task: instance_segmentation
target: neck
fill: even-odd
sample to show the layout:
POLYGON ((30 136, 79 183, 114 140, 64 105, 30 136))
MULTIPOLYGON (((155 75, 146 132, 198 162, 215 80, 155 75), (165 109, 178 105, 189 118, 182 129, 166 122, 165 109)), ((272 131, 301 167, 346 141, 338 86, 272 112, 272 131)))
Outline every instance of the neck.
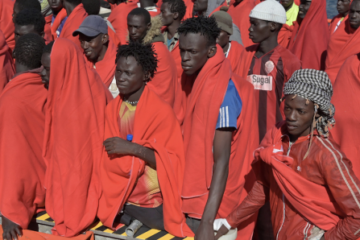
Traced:
POLYGON ((15 66, 16 70, 16 74, 18 74, 32 70, 34 69, 32 68, 30 68, 24 65, 17 62, 16 62, 15 66))
POLYGON ((290 9, 291 9, 294 3, 293 3, 287 7, 283 7, 285 8, 286 12, 290 9))
POLYGON ((228 51, 229 47, 229 41, 223 48, 224 53, 226 53, 228 51))
POLYGON ((67 13, 67 16, 69 16, 72 12, 74 9, 75 7, 76 9, 77 5, 74 5, 65 1, 64 0, 63 5, 67 13))
POLYGON ((261 42, 259 45, 258 49, 256 53, 257 57, 260 57, 265 54, 269 52, 274 49, 274 48, 278 46, 277 38, 278 34, 274 34, 267 39, 261 42))
POLYGON ((168 35, 168 39, 172 39, 176 33, 180 25, 180 21, 179 20, 175 20, 171 25, 167 26, 168 35))
POLYGON ((155 5, 156 4, 152 1, 144 0, 140 0, 140 6, 143 8, 150 7, 154 7, 155 5))
POLYGON ((342 14, 341 14, 344 18, 350 13, 348 11, 342 14))
POLYGON ((106 45, 103 45, 102 49, 96 62, 102 61, 103 60, 105 55, 108 48, 106 45))
POLYGON ((145 87, 145 83, 144 83, 141 88, 134 92, 126 95, 124 95, 120 93, 121 97, 123 100, 124 101, 131 101, 129 102, 139 101, 140 98, 143 92, 145 87))

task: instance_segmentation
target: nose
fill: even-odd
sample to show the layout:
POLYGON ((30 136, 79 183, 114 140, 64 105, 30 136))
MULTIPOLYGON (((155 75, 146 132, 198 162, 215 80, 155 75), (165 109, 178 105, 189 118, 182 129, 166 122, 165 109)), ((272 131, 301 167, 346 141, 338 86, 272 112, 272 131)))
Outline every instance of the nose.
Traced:
POLYGON ((186 62, 190 60, 190 54, 187 52, 186 51, 183 55, 182 60, 184 62, 186 62))
POLYGON ((81 41, 81 46, 85 51, 89 46, 87 45, 89 45, 87 41, 81 41))
POLYGON ((286 117, 288 121, 295 121, 296 119, 296 113, 293 109, 290 114, 286 117))

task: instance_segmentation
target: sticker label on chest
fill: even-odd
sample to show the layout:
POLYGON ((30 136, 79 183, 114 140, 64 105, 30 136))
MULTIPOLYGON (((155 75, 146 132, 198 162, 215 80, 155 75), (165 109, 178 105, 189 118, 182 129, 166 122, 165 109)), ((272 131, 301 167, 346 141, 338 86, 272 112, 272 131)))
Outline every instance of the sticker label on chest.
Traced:
POLYGON ((272 76, 260 75, 253 74, 247 76, 247 81, 248 81, 253 84, 254 88, 254 89, 259 90, 268 91, 272 91, 272 86, 273 78, 272 76))

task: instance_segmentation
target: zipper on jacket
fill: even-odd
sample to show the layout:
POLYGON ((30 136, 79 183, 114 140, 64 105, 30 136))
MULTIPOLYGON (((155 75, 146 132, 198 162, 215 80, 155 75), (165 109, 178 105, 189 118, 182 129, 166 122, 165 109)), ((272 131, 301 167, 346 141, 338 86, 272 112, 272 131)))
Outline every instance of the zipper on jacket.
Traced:
MULTIPOLYGON (((283 226, 285 221, 285 205, 286 207, 285 202, 285 198, 284 194, 282 194, 283 210, 283 216, 282 223, 278 231, 276 236, 276 240, 278 240, 279 234, 282 229, 283 226)), ((289 141, 289 146, 287 152, 287 156, 289 156, 293 142, 289 141)))

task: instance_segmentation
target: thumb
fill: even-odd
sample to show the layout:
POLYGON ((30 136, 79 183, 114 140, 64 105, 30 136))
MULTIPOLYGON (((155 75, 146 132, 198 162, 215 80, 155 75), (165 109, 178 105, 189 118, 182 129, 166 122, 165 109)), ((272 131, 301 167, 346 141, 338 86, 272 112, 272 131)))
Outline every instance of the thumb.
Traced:
POLYGON ((226 235, 229 231, 223 224, 217 232, 216 237, 215 235, 215 240, 217 240, 224 235, 226 235))

